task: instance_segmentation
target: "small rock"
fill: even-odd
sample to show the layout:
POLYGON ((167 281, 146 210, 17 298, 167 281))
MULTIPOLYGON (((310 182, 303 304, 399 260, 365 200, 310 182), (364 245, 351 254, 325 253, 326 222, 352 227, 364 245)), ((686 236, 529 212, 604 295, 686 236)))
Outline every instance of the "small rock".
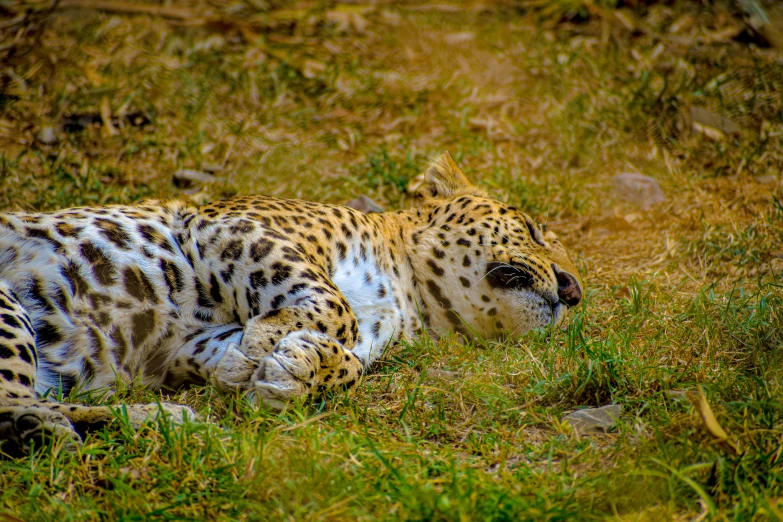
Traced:
POLYGON ((203 172, 187 169, 183 169, 173 174, 173 182, 176 187, 182 189, 189 188, 196 183, 212 183, 217 179, 210 174, 203 172))
POLYGON ((360 211, 366 213, 377 213, 384 212, 383 208, 366 195, 363 195, 359 197, 348 201, 345 205, 349 207, 360 211))
POLYGON ((665 201, 666 198, 657 181, 651 177, 636 173, 623 173, 615 176, 613 180, 615 191, 618 197, 646 210, 658 203, 665 201))
POLYGON ((59 140, 54 128, 50 126, 44 126, 39 129, 35 136, 36 140, 42 144, 51 145, 56 144, 59 140))
POLYGON ((460 377, 459 373, 445 370, 437 369, 427 369, 427 380, 438 380, 453 381, 460 377))
POLYGON ((67 133, 74 133, 82 131, 87 127, 94 124, 97 125, 101 125, 102 121, 99 114, 91 113, 80 113, 78 114, 72 114, 64 117, 63 124, 63 130, 67 133))
POLYGON ((380 14, 382 20, 386 23, 390 25, 394 25, 395 26, 400 24, 402 18, 400 14, 396 12, 388 10, 383 10, 380 14))
POLYGON ((622 405, 608 405, 603 407, 578 410, 564 416, 562 420, 570 424, 577 433, 582 434, 593 432, 606 432, 615 425, 616 421, 620 416, 622 412, 622 405))
POLYGON ((475 34, 471 32, 458 32, 456 33, 451 33, 444 36, 444 40, 447 44, 452 45, 458 45, 470 42, 475 39, 475 34))

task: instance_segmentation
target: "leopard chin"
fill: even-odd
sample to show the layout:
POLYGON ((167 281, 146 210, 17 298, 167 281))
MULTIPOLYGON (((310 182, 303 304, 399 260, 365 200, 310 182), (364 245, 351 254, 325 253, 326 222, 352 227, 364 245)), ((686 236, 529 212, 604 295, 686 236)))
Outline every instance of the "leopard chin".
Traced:
POLYGON ((564 303, 558 302, 553 303, 551 299, 531 290, 522 290, 508 297, 508 315, 512 318, 509 330, 515 335, 522 335, 532 330, 540 328, 551 328, 561 323, 567 314, 568 308, 564 303))

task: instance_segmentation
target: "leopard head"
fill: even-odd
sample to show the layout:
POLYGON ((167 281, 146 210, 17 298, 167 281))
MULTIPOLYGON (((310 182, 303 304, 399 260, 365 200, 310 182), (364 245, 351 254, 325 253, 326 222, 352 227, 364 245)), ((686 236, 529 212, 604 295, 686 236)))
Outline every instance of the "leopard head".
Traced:
POLYGON ((533 328, 555 325, 562 320, 568 308, 579 305, 584 291, 578 272, 554 233, 544 231, 536 221, 521 211, 490 197, 486 192, 470 183, 449 154, 444 152, 425 172, 422 193, 421 222, 411 236, 411 259, 421 297, 425 305, 425 320, 432 331, 439 333, 450 330, 490 337, 504 333, 521 334, 533 328))

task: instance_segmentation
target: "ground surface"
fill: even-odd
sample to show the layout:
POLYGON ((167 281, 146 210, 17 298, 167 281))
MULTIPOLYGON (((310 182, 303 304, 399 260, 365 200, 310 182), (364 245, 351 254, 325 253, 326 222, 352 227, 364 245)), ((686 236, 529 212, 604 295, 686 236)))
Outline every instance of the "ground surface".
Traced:
MULTIPOLYGON (((288 4, 283 8, 272 2, 174 2, 149 14, 112 12, 152 5, 81 1, 102 9, 75 9, 79 1, 23 4, 7 1, 0 22, 0 207, 34 209, 178 196, 200 201, 236 194, 263 193, 341 203, 364 193, 389 209, 409 205, 405 187, 435 153, 449 149, 470 176, 501 199, 523 207, 560 234, 583 273, 587 297, 562 328, 503 343, 426 340, 392 348, 356 395, 295 407, 280 415, 255 410, 208 387, 179 392, 172 400, 192 405, 206 422, 175 428, 154 425, 136 432, 121 423, 91 436, 76 455, 52 448, 25 460, 0 462, 0 520, 177 519, 463 519, 770 519, 783 516, 783 400, 781 355, 783 103, 783 54, 752 45, 731 5, 672 4, 615 11, 566 0, 535 2, 550 10, 524 9, 518 4, 288 4), (560 417, 572 409, 620 403, 624 414, 610 433, 579 437, 560 417), (612 185, 614 175, 639 172, 659 180, 667 201, 646 210, 620 199, 612 185), (716 439, 685 394, 700 385, 729 440, 716 439), (691 107, 704 108, 733 122, 711 138, 693 131, 691 107), (187 169, 214 174, 215 181, 178 189, 172 182, 174 173, 187 169)), ((105 402, 155 400, 143 390, 128 389, 105 402)))

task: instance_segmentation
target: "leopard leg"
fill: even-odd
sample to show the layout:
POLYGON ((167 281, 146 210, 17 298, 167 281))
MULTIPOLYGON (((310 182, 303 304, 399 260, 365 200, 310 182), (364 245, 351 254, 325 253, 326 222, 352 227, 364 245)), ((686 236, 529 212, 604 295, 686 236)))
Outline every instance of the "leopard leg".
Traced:
MULTIPOLYGON (((68 449, 81 444, 81 435, 104 426, 116 417, 115 409, 107 406, 87 406, 61 403, 40 399, 35 391, 36 374, 38 369, 38 355, 33 325, 29 314, 7 283, 0 281, 0 454, 16 457, 27 454, 31 445, 41 447, 48 439, 62 440, 68 449)), ((159 408, 158 404, 129 405, 125 407, 130 424, 137 428, 158 414, 160 410, 175 422, 181 422, 186 414, 193 418, 193 413, 188 407, 163 403, 159 408)))
POLYGON ((188 406, 165 402, 159 403, 137 404, 126 404, 119 406, 89 406, 58 403, 47 403, 48 407, 55 412, 62 413, 72 424, 77 433, 82 434, 99 429, 116 419, 120 415, 127 415, 127 419, 130 425, 136 430, 149 421, 157 419, 161 416, 177 424, 182 424, 186 417, 191 420, 196 418, 195 414, 188 406))
POLYGON ((51 408, 49 402, 38 400, 34 388, 38 361, 33 326, 29 315, 7 283, 0 281, 0 453, 12 456, 24 455, 31 443, 40 447, 49 438, 65 439, 67 445, 79 444, 81 440, 71 423, 65 415, 51 408))

